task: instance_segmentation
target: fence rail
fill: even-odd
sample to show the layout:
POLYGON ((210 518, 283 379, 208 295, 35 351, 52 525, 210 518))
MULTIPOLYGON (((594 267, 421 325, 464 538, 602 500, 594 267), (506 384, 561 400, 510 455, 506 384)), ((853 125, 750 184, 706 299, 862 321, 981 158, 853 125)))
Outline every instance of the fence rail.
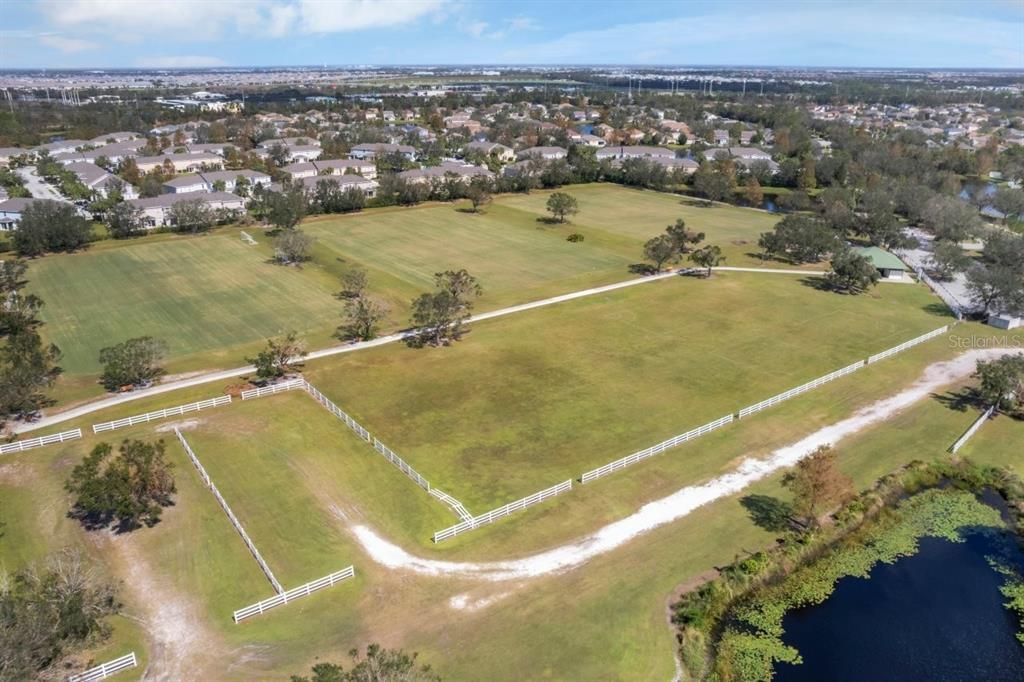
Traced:
POLYGON ((81 438, 81 430, 77 428, 75 429, 47 436, 21 440, 6 444, 0 446, 0 454, 4 454, 22 451, 55 443, 58 443, 81 438))
POLYGON ((536 493, 460 523, 435 533, 432 540, 436 543, 445 540, 478 527, 489 524, 500 518, 538 503, 567 491, 571 490, 573 481, 571 479, 536 493))
POLYGON ((179 430, 175 427, 174 432, 189 458, 200 474, 204 482, 211 491, 243 540, 253 556, 276 591, 280 594, 284 593, 284 590, 259 552, 252 541, 200 462, 192 449, 179 430))
POLYGON ((168 417, 181 415, 186 413, 198 411, 231 403, 232 399, 230 395, 225 395, 214 398, 143 414, 103 423, 95 424, 92 427, 94 433, 104 432, 168 417))
POLYGON ((244 230, 240 232, 240 237, 242 241, 249 245, 256 245, 257 243, 255 239, 244 230))
POLYGON ((584 484, 631 465, 728 424, 734 420, 734 415, 731 414, 682 434, 673 437, 667 440, 604 465, 581 475, 580 482, 584 484))
POLYGON ((261 614, 268 610, 306 596, 316 591, 330 587, 344 580, 354 577, 355 573, 353 565, 324 577, 266 599, 234 612, 233 617, 236 624, 247 618, 261 614))
POLYGON ((872 364, 878 361, 892 356, 912 347, 936 337, 949 331, 949 326, 947 325, 940 328, 877 354, 870 356, 867 361, 867 364, 872 364))
POLYGON ((421 475, 399 456, 375 437, 311 384, 307 381, 303 383, 305 390, 318 402, 340 419, 363 439, 371 443, 376 451, 382 455, 418 485, 428 492, 431 492, 431 484, 421 475))
POLYGON ((119 672, 136 667, 138 665, 135 653, 131 653, 100 665, 68 678, 68 682, 96 682, 107 678, 119 672))
POLYGON ((441 490, 437 488, 433 488, 428 492, 433 496, 440 500, 448 506, 464 521, 470 521, 473 517, 464 506, 461 502, 441 490))
POLYGON ((241 399, 246 400, 275 394, 304 387, 305 379, 299 378, 263 387, 244 390, 241 393, 241 399))
POLYGON ((784 401, 854 372, 868 364, 862 360, 831 373, 760 402, 740 410, 736 415, 739 419, 784 401))
POLYGON ((955 455, 981 427, 991 417, 995 409, 994 405, 988 408, 948 450, 955 455))

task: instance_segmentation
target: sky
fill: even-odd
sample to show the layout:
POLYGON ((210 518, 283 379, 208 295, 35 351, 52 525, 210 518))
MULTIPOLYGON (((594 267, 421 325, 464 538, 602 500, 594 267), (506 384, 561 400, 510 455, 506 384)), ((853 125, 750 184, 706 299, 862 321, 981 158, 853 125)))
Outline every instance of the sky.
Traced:
POLYGON ((800 1, 700 0, 313 0, 0 0, 0 68, 179 68, 233 66, 440 64, 605 64, 1015 68, 1024 70, 1024 0, 804 0, 800 1))

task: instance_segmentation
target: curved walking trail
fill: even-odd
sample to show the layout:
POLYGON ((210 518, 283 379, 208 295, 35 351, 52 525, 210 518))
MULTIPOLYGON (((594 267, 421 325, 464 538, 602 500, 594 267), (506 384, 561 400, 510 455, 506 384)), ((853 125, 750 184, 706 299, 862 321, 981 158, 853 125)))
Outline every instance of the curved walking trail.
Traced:
POLYGON ((977 360, 990 360, 1014 351, 1007 349, 970 350, 953 359, 930 365, 916 382, 901 392, 864 407, 848 418, 821 429, 792 444, 777 449, 764 459, 748 458, 734 471, 702 484, 685 487, 668 496, 647 504, 631 515, 573 542, 520 559, 488 562, 450 562, 417 557, 381 537, 365 525, 356 525, 351 529, 371 559, 391 569, 400 569, 431 576, 454 576, 496 581, 521 580, 574 569, 597 556, 611 551, 629 542, 638 536, 686 516, 697 508, 734 494, 780 470, 793 465, 822 445, 832 444, 883 421, 942 387, 972 375, 977 360))
MULTIPOLYGON (((33 422, 20 422, 12 426, 13 433, 22 433, 45 428, 108 408, 129 402, 207 383, 230 380, 242 375, 255 372, 255 366, 250 365, 232 369, 201 373, 176 381, 164 383, 145 389, 104 398, 43 417, 33 422)), ((471 317, 468 322, 478 322, 507 315, 642 284, 678 276, 680 272, 670 271, 560 295, 478 314, 471 317)), ((403 340, 410 332, 399 332, 367 341, 340 345, 310 352, 304 357, 306 361, 377 347, 403 340)))

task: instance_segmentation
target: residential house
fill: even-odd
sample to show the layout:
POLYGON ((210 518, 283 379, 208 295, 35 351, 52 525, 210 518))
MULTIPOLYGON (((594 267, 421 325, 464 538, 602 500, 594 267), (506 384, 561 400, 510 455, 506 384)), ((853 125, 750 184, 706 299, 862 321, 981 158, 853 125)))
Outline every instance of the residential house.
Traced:
POLYGON ((478 166, 447 161, 437 166, 409 170, 398 174, 402 178, 411 184, 417 184, 428 183, 435 179, 442 180, 452 177, 456 177, 461 181, 469 181, 473 178, 478 177, 493 178, 494 174, 488 169, 478 166))
POLYGON ((596 155, 597 159, 656 158, 676 158, 676 152, 672 149, 661 147, 636 145, 628 146, 619 145, 606 147, 597 151, 596 155))
POLYGON ((326 175, 307 176, 293 179, 293 186, 301 186, 308 192, 313 192, 320 182, 325 181, 337 184, 342 191, 352 188, 360 190, 369 198, 374 198, 379 184, 374 180, 355 174, 333 174, 326 175))
POLYGON ((599 148, 606 146, 607 142, 601 137, 594 135, 572 130, 568 132, 569 139, 572 143, 599 148))
POLYGON ((26 208, 35 202, 40 201, 47 201, 42 199, 22 198, 11 198, 0 202, 0 231, 7 232, 14 230, 20 221, 23 213, 26 208))
POLYGON ((137 157, 134 161, 141 172, 146 173, 163 166, 168 162, 174 167, 176 173, 191 172, 208 169, 216 169, 222 166, 224 159, 216 154, 204 153, 189 154, 182 153, 180 154, 169 154, 147 157, 137 157))
POLYGON ((218 191, 235 193, 239 178, 243 178, 247 181, 250 188, 259 185, 265 188, 269 187, 271 183, 270 176, 257 171, 246 169, 234 170, 212 171, 176 177, 162 184, 164 193, 173 193, 214 192, 218 191), (223 183, 223 187, 218 189, 219 183, 223 183))
POLYGON ((216 210, 224 210, 240 212, 244 210, 244 199, 236 195, 224 192, 213 192, 211 193, 173 193, 163 194, 156 197, 132 200, 127 203, 142 210, 144 224, 150 228, 171 225, 170 209, 177 203, 189 200, 200 200, 209 207, 216 210))
POLYGON ((129 141, 142 137, 140 134, 128 131, 119 131, 100 135, 95 137, 90 140, 91 144, 100 146, 129 141))
POLYGON ((297 162, 284 167, 282 171, 290 176, 293 180, 308 177, 327 175, 357 174, 369 179, 374 179, 377 174, 376 164, 372 162, 353 159, 331 159, 329 160, 315 160, 307 162, 297 162))
POLYGON ((106 198, 114 191, 119 191, 123 199, 133 199, 138 198, 138 192, 136 188, 110 173, 103 168, 91 162, 80 161, 72 163, 66 165, 66 169, 74 173, 81 183, 99 196, 106 198))
POLYGON ((496 158, 503 163, 508 163, 515 159, 515 152, 510 148, 497 142, 479 141, 475 141, 467 144, 463 149, 464 153, 472 151, 477 151, 482 153, 486 156, 496 158))
POLYGON ((163 150, 163 153, 187 153, 191 154, 204 153, 211 153, 225 158, 229 149, 237 149, 235 144, 224 142, 222 143, 190 143, 182 145, 173 146, 163 150))
POLYGON ((353 146, 349 153, 350 158, 355 159, 374 159, 378 156, 393 153, 399 153, 408 160, 415 160, 416 156, 416 150, 413 146, 387 143, 363 143, 353 146))
POLYGON ((61 140, 39 145, 32 150, 38 154, 41 154, 45 152, 54 157, 75 152, 77 148, 88 145, 89 142, 82 140, 61 140))
POLYGON ((0 166, 8 166, 13 159, 23 156, 33 154, 32 150, 14 147, 0 147, 0 166))
POLYGON ((552 146, 539 146, 524 149, 517 153, 517 158, 521 160, 532 158, 538 158, 546 160, 562 159, 566 158, 568 151, 564 148, 552 146))

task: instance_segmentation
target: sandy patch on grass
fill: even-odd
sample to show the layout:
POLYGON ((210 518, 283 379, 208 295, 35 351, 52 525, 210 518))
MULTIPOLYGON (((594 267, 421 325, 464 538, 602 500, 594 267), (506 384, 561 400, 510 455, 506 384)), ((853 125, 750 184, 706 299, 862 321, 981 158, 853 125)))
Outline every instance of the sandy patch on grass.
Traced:
POLYGON ((132 602, 141 608, 142 614, 134 614, 149 635, 150 645, 148 665, 144 679, 175 681, 196 678, 194 673, 208 662, 206 654, 216 655, 215 647, 219 639, 207 628, 202 610, 187 596, 173 589, 158 578, 149 563, 149 559, 129 536, 110 536, 109 543, 115 550, 114 555, 121 568, 120 574, 125 577, 125 587, 133 596, 132 602))
POLYGON ((167 423, 161 425, 155 428, 155 431, 159 433, 173 433, 175 429, 183 431, 193 430, 205 422, 203 419, 188 419, 182 421, 167 423))
POLYGON ((31 482, 37 478, 37 473, 33 468, 26 465, 22 462, 11 462, 0 465, 0 483, 13 486, 23 486, 31 482))
POLYGON ((764 459, 747 458, 733 471, 700 485, 687 486, 666 497, 650 502, 629 516, 575 541, 522 559, 487 562, 452 562, 417 557, 385 539, 365 525, 356 525, 351 529, 370 558, 388 568, 433 576, 457 576, 494 581, 518 580, 567 571, 583 564, 597 556, 611 551, 650 531, 684 517, 696 509, 741 491, 750 485, 796 463, 822 445, 832 444, 882 422, 942 387, 970 376, 978 360, 990 360, 1012 352, 1008 349, 969 350, 954 359, 929 365, 914 384, 894 395, 865 406, 848 418, 821 429, 792 444, 777 449, 764 459))

